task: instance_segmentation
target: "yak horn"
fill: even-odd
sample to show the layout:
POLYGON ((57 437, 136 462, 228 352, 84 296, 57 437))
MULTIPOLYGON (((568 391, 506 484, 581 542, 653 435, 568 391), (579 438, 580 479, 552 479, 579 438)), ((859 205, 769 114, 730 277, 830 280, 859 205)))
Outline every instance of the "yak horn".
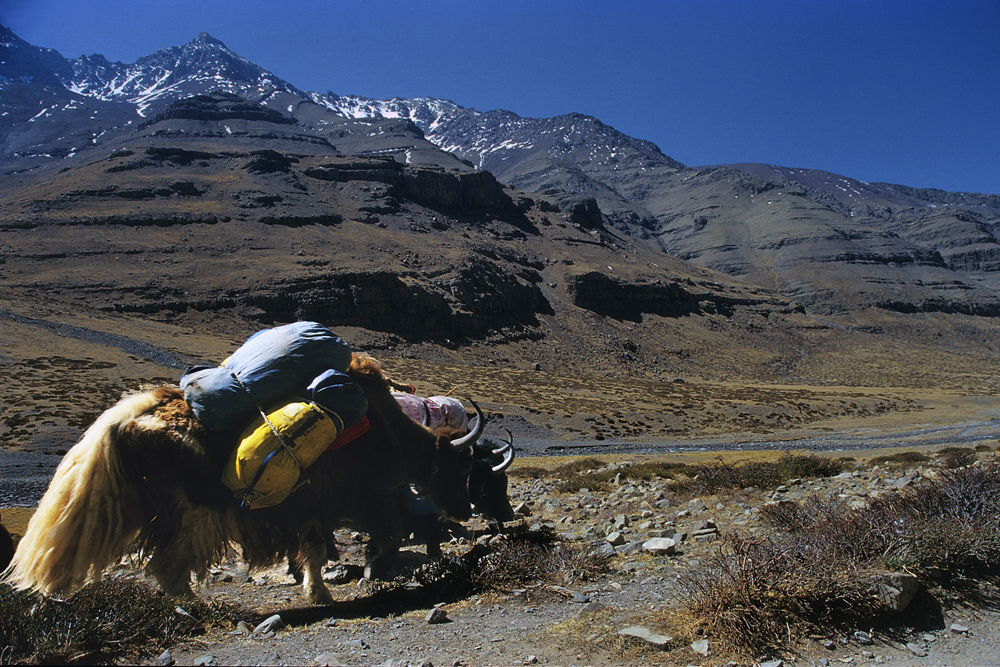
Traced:
POLYGON ((509 429, 505 429, 508 434, 508 442, 503 443, 495 449, 491 450, 491 453, 496 454, 502 454, 510 450, 513 446, 513 438, 512 434, 509 429))
POLYGON ((470 399, 469 400, 476 412, 476 423, 474 429, 464 436, 460 438, 451 441, 451 445, 457 450, 469 448, 478 440, 484 429, 485 423, 485 419, 478 406, 475 402, 470 399))
POLYGON ((513 444, 513 437, 509 429, 505 429, 508 435, 508 442, 501 447, 493 451, 493 453, 498 454, 503 453, 504 457, 503 461, 495 466, 491 467, 493 472, 500 472, 505 470, 510 467, 514 459, 515 454, 513 444))

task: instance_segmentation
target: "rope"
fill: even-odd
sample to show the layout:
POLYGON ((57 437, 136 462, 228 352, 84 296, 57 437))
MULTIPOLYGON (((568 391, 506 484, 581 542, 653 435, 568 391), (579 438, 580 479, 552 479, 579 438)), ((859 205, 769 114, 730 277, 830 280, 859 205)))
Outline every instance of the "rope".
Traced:
MULTIPOLYGON (((245 391, 252 402, 259 412, 271 431, 299 469, 301 473, 305 468, 296 456, 291 446, 284 437, 276 428, 269 419, 263 408, 254 398, 247 387, 245 386, 235 373, 231 371, 232 375, 241 388, 245 391)), ((261 466, 261 470, 270 459, 270 455, 261 466)))

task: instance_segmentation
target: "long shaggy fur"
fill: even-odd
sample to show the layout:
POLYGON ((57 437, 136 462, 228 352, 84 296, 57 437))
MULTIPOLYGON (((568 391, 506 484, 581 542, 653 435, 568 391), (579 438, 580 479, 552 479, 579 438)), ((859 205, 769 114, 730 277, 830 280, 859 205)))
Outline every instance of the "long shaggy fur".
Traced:
POLYGON ((138 533, 139 526, 127 500, 129 494, 115 442, 122 426, 138 418, 157 402, 155 395, 144 393, 128 397, 102 414, 86 432, 83 437, 64 457, 28 526, 7 572, 7 581, 22 590, 33 590, 46 594, 73 591, 89 581, 99 579, 103 570, 123 555, 138 533))
POLYGON ((179 388, 165 387, 126 398, 100 416, 62 461, 19 546, 6 578, 19 589, 66 595, 99 576, 136 544, 149 559, 147 568, 168 595, 192 596, 191 573, 203 578, 210 566, 220 560, 232 540, 239 543, 250 567, 264 567, 301 550, 307 560, 304 586, 312 602, 327 602, 332 599, 322 582, 321 566, 326 563, 325 535, 338 528, 352 526, 369 533, 369 564, 384 568, 402 540, 402 527, 393 492, 407 483, 416 482, 430 490, 451 488, 448 506, 469 508, 467 475, 471 466, 471 451, 456 452, 446 436, 436 435, 407 418, 389 392, 385 377, 376 361, 355 356, 348 373, 359 383, 369 399, 370 431, 345 447, 324 454, 306 472, 310 481, 277 506, 255 510, 244 510, 220 481, 222 467, 236 444, 238 434, 210 432, 194 417, 179 388))

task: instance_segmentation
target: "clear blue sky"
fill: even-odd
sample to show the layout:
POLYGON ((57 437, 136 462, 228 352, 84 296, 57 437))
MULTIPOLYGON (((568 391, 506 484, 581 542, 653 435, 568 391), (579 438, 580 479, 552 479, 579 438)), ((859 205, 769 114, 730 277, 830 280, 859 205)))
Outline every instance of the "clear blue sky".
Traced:
POLYGON ((55 49, 67 57, 98 53, 127 64, 155 50, 188 42, 204 30, 239 54, 305 90, 383 98, 433 96, 485 111, 501 107, 530 118, 577 112, 593 115, 624 133, 656 143, 664 153, 690 166, 749 161, 821 169, 864 180, 1000 195, 1000 0, 664 0, 644 2, 576 0, 57 0, 0 0, 0 22, 30 43, 55 49))

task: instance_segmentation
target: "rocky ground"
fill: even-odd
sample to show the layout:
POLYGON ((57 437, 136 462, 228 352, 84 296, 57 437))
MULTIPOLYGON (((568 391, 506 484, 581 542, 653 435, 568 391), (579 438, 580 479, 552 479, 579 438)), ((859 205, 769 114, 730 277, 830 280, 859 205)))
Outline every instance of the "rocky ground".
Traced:
MULTIPOLYGON (((764 530, 759 518, 761 507, 775 500, 801 500, 813 494, 857 505, 876 495, 904 488, 936 470, 933 461, 917 467, 876 466, 860 455, 848 471, 832 478, 790 480, 776 491, 745 490, 718 496, 683 498, 670 494, 664 481, 633 481, 619 471, 642 456, 605 455, 601 470, 612 483, 608 491, 582 489, 571 494, 556 491, 557 479, 518 476, 518 468, 552 466, 566 459, 553 457, 519 460, 511 478, 510 496, 521 517, 507 531, 553 529, 562 545, 581 545, 608 557, 608 572, 586 579, 574 568, 514 588, 458 598, 422 596, 414 585, 412 597, 393 597, 391 603, 379 604, 378 588, 343 575, 360 562, 363 537, 341 532, 342 562, 328 566, 326 577, 336 602, 332 607, 310 608, 295 581, 280 568, 250 573, 236 557, 213 569, 212 582, 198 589, 199 596, 244 605, 262 617, 278 615, 283 621, 255 629, 248 623, 214 629, 147 661, 151 664, 175 664, 462 665, 604 665, 637 664, 696 665, 752 664, 754 660, 732 656, 715 637, 679 642, 664 636, 679 605, 684 575, 704 566, 726 533, 749 534, 764 530), (652 538, 675 540, 674 552, 664 551, 652 538)), ((869 633, 869 628, 808 638, 780 661, 764 659, 761 664, 796 664, 983 665, 1000 664, 1000 615, 995 610, 954 607, 928 618, 912 619, 892 635, 869 633)), ((403 575, 427 562, 419 546, 405 553, 403 575)), ((473 547, 472 541, 459 539, 446 545, 446 553, 461 555, 473 547)), ((486 524, 470 522, 475 536, 486 524)), ((774 457, 774 451, 741 456, 774 457)), ((996 452, 979 452, 980 459, 995 457, 996 452)))

